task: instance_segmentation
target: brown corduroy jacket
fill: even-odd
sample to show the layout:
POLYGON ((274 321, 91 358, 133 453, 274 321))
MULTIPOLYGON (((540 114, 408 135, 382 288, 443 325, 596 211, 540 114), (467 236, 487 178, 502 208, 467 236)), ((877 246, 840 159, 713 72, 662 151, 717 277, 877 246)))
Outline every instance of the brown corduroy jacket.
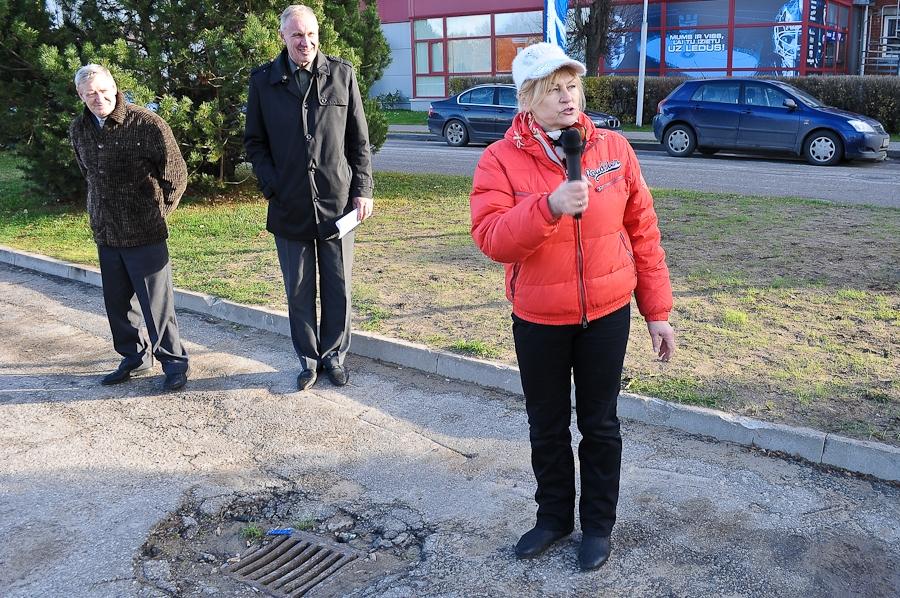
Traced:
POLYGON ((70 137, 79 166, 87 182, 87 210, 95 242, 99 245, 114 247, 131 247, 155 243, 166 239, 169 235, 165 219, 176 207, 186 187, 187 168, 170 128, 164 120, 150 110, 128 103, 120 92, 114 109, 101 128, 93 114, 85 107, 83 114, 74 119, 70 127, 70 137))

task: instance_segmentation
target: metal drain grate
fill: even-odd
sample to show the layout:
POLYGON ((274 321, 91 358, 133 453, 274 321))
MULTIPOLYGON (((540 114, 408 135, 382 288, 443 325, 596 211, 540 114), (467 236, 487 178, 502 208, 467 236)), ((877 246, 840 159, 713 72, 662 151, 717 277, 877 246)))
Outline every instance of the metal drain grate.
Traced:
POLYGON ((301 532, 293 532, 289 535, 275 536, 272 542, 241 557, 239 561, 223 569, 225 573, 255 588, 277 597, 293 597, 302 596, 315 586, 358 557, 359 553, 350 549, 325 544, 315 536, 301 532))

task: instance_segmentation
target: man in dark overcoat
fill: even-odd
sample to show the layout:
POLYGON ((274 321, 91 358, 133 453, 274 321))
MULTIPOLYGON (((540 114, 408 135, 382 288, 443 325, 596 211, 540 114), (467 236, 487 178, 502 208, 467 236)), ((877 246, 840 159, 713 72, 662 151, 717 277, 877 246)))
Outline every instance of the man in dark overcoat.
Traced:
POLYGON ((152 368, 154 355, 163 367, 165 390, 177 390, 187 383, 188 357, 181 342, 175 314, 172 274, 166 240, 168 236, 166 218, 178 205, 187 183, 187 168, 170 128, 163 119, 150 110, 126 102, 109 71, 101 65, 89 64, 78 70, 74 80, 77 92, 85 105, 83 113, 74 119, 69 131, 77 162, 87 183, 87 209, 93 236, 98 248, 104 301, 115 349, 122 357, 119 367, 101 380, 102 385, 118 384, 139 373, 146 373, 152 368), (146 339, 140 328, 142 320, 146 326, 146 339))
POLYGON ((301 391, 314 385, 318 371, 324 370, 333 384, 343 386, 350 378, 344 361, 350 344, 350 308, 353 231, 340 238, 335 221, 355 210, 357 222, 371 216, 373 185, 367 124, 354 70, 346 61, 323 54, 318 48, 318 21, 312 9, 301 5, 290 5, 281 15, 280 35, 286 47, 276 59, 251 71, 246 118, 245 147, 261 191, 268 201, 267 230, 273 233, 286 290, 292 341, 302 366, 296 383, 301 391), (317 268, 321 310, 320 319, 316 310, 317 268))

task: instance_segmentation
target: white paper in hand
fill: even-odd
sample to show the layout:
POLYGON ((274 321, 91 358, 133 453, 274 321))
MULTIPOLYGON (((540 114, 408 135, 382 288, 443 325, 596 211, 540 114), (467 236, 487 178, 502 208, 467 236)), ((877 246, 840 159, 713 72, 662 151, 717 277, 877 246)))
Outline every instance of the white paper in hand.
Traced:
POLYGON ((358 207, 336 221, 336 225, 339 231, 338 238, 342 238, 359 224, 358 215, 358 207))

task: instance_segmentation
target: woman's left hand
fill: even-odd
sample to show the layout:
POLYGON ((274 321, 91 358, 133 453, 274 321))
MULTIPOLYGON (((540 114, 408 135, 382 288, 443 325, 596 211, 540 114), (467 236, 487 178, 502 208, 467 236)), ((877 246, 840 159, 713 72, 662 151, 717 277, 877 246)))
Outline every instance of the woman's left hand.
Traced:
POLYGON ((661 361, 668 362, 674 353, 676 347, 674 330, 668 321, 648 321, 647 325, 654 351, 661 361))

